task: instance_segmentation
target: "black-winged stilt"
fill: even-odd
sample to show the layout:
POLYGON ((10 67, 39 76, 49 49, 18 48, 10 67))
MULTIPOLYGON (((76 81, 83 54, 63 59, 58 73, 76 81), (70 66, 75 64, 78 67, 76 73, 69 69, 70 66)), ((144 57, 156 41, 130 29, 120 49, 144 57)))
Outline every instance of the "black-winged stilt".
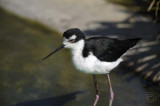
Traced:
POLYGON ((110 91, 110 95, 109 106, 113 106, 112 105, 114 94, 112 88, 110 79, 109 72, 120 64, 123 60, 122 61, 122 57, 126 52, 126 51, 136 45, 136 44, 140 39, 141 38, 137 38, 131 39, 121 40, 105 37, 92 37, 88 39, 85 38, 85 36, 82 31, 81 31, 77 28, 71 28, 73 29, 69 29, 63 33, 63 42, 61 46, 60 46, 43 59, 44 60, 61 49, 63 48, 67 48, 71 50, 72 58, 73 63, 76 68, 77 69, 82 72, 89 74, 93 74, 93 78, 95 86, 96 92, 96 98, 94 103, 93 106, 97 106, 96 105, 99 99, 99 94, 98 86, 96 78, 96 74, 106 74, 108 79, 110 91))

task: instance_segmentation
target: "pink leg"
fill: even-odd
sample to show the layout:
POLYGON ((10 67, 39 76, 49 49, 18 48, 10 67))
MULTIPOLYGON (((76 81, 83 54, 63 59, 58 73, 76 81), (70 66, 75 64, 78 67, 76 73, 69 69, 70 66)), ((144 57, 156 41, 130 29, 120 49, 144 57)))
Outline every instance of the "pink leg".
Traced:
POLYGON ((100 93, 98 89, 98 83, 97 85, 96 75, 93 75, 94 85, 95 83, 96 94, 96 98, 94 103, 93 106, 97 106, 96 105, 99 99, 99 95, 100 93))
POLYGON ((107 74, 108 82, 109 82, 110 92, 110 97, 109 106, 112 106, 112 104, 114 96, 114 92, 113 92, 111 83, 109 74, 107 74))

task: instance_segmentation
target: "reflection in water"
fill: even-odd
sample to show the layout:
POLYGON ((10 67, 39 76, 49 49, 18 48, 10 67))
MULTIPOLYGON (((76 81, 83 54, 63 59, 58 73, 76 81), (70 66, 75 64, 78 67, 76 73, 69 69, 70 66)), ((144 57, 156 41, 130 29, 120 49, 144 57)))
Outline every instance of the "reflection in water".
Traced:
MULTIPOLYGON (((61 37, 56 33, 45 28, 39 24, 15 17, 13 15, 0 10, 0 18, 1 22, 0 27, 0 86, 0 106, 13 105, 13 106, 28 105, 34 104, 39 106, 44 104, 44 106, 54 104, 69 106, 91 106, 95 98, 95 93, 94 86, 91 75, 87 75, 79 72, 75 70, 71 64, 70 59, 69 51, 63 50, 51 57, 42 63, 41 59, 58 46, 61 42, 61 37), (83 89, 84 93, 75 91, 82 91, 83 89)), ((123 70, 127 70, 120 66, 111 73, 111 77, 112 81, 113 89, 115 93, 115 98, 113 104, 115 106, 133 106, 137 105, 142 106, 146 106, 146 103, 144 99, 145 90, 143 88, 138 78, 134 78, 130 83, 126 79, 131 75, 125 74, 120 74, 123 70)), ((105 75, 98 75, 97 77, 101 94, 100 95, 100 100, 98 104, 100 106, 106 106, 109 101, 109 89, 108 85, 104 79, 107 79, 105 75)))
POLYGON ((75 92, 68 94, 63 95, 55 97, 53 97, 45 99, 32 101, 25 102, 16 104, 17 105, 10 105, 13 106, 62 106, 68 102, 76 99, 76 95, 84 92, 80 91, 76 91, 78 92, 75 92))

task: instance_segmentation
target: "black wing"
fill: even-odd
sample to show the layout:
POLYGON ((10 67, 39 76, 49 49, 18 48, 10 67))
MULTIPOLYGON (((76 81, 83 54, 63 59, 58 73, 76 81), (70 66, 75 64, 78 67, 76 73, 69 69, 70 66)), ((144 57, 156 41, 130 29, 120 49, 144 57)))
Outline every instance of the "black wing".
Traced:
POLYGON ((85 46, 83 50, 83 56, 86 57, 89 55, 89 52, 93 52, 93 53, 99 60, 104 61, 110 62, 115 61, 123 55, 128 49, 132 47, 140 40, 139 38, 124 40, 120 40, 111 38, 103 37, 93 37, 88 39, 87 38, 85 46))

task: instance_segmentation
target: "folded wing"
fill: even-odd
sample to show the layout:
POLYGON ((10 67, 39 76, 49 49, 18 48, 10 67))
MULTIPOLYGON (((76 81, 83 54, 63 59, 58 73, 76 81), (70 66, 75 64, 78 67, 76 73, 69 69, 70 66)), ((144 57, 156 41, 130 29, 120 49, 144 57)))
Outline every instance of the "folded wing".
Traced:
POLYGON ((91 51, 100 61, 104 61, 111 62, 115 61, 123 55, 127 50, 135 45, 136 45, 136 43, 141 39, 139 38, 129 39, 125 40, 121 40, 115 39, 104 37, 94 37, 87 39, 86 42, 83 52, 83 56, 86 57, 88 56, 91 51))

